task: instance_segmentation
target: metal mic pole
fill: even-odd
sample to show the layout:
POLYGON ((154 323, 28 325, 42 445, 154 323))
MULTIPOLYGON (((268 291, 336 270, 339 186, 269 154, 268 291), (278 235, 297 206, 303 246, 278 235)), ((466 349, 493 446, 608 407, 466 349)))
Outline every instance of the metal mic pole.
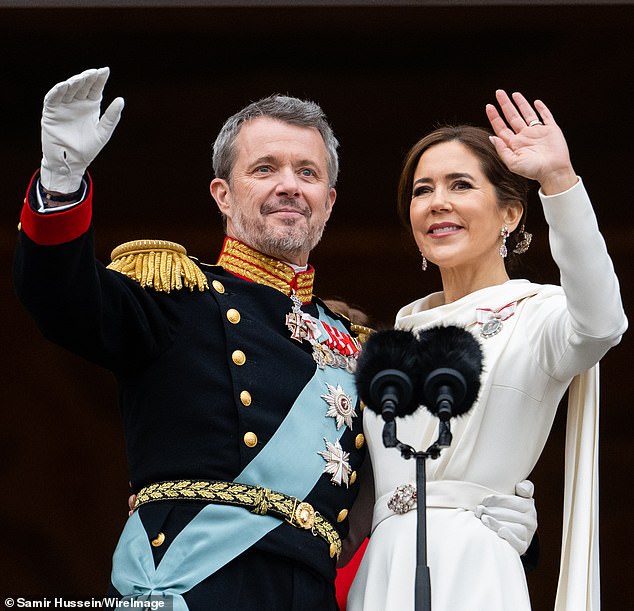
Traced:
POLYGON ((416 459, 417 527, 417 551, 415 585, 415 611, 431 611, 431 584, 429 568, 427 564, 426 517, 426 453, 416 452, 416 459))

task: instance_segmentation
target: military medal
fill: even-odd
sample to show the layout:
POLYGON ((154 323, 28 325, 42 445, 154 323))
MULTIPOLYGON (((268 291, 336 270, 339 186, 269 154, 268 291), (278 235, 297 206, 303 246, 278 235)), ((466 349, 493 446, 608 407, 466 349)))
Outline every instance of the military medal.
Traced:
POLYGON ((345 356, 335 352, 324 345, 319 343, 313 344, 313 357, 319 368, 323 369, 327 366, 345 369, 350 373, 354 373, 357 363, 356 356, 345 356))
POLYGON ((501 331, 503 326, 501 320, 498 318, 493 318, 483 324, 481 330, 481 336, 485 338, 491 337, 497 334, 501 331))
POLYGON ((324 439, 326 446, 326 450, 318 453, 326 461, 326 465, 324 469, 324 473, 330 474, 332 483, 340 486, 344 483, 348 488, 349 482, 349 476, 352 470, 349 461, 349 453, 343 450, 338 439, 334 444, 324 439))
POLYGON ((502 331, 503 327, 502 322, 515 314, 516 302, 513 302, 502 307, 497 310, 492 310, 489 308, 476 308, 477 323, 481 325, 480 336, 486 339, 493 337, 502 331))
POLYGON ((291 338, 301 343, 307 335, 307 328, 304 319, 304 314, 301 310, 302 303, 294 292, 293 292, 290 297, 293 304, 291 313, 286 314, 285 323, 287 327, 291 332, 291 338))
POLYGON ((345 393, 340 385, 334 386, 326 384, 329 392, 325 395, 321 395, 321 398, 325 400, 329 407, 326 416, 333 417, 336 421, 336 427, 338 431, 344 424, 352 430, 352 419, 357 416, 353 402, 351 397, 345 393))
POLYGON ((313 346, 313 357, 319 368, 323 369, 327 366, 345 369, 352 374, 356 368, 356 359, 359 353, 360 347, 358 340, 301 310, 302 303, 293 290, 290 296, 293 304, 291 313, 286 314, 285 323, 291 334, 291 338, 299 342, 307 341, 313 346))

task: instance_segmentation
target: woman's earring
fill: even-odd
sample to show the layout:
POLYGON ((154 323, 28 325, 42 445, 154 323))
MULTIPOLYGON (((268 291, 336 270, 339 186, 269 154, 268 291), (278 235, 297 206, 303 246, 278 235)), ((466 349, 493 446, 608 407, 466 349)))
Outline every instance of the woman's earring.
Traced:
POLYGON ((518 234, 519 239, 513 251, 516 254, 523 254, 528 250, 531 243, 532 238, 532 234, 525 231, 525 226, 523 223, 518 234))
POLYGON ((499 253, 502 258, 506 258, 508 253, 506 245, 506 241, 509 235, 509 231, 507 225, 504 225, 501 230, 500 234, 502 238, 502 243, 499 249, 499 253))
POLYGON ((427 269, 428 263, 426 258, 422 252, 421 250, 421 253, 422 258, 421 267, 422 271, 426 271, 427 269))

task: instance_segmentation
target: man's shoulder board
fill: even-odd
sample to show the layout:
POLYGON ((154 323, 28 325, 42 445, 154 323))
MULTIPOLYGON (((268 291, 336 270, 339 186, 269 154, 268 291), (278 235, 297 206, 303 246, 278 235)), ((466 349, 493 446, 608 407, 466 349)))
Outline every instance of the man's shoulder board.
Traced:
POLYGON ((178 243, 162 240, 142 239, 124 243, 115 248, 111 254, 111 262, 108 268, 123 274, 137 282, 143 287, 153 288, 154 290, 168 293, 173 290, 179 290, 185 287, 192 291, 196 288, 200 291, 208 290, 208 282, 203 272, 193 260, 188 256, 185 248, 178 243))

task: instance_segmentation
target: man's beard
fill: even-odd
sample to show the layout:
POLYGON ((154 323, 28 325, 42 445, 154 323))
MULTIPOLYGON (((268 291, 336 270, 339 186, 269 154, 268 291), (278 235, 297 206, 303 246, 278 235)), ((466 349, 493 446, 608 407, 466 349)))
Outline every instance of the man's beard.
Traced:
POLYGON ((261 206, 261 215, 256 218, 245 217, 239 204, 233 207, 232 223, 237 239, 262 253, 284 261, 292 261, 297 256, 311 251, 321 239, 325 226, 325 221, 321 226, 317 226, 312 223, 312 210, 307 206, 302 206, 295 200, 291 198, 281 198, 274 203, 268 202, 261 206), (267 214, 282 207, 287 208, 292 208, 303 214, 305 222, 300 218, 289 218, 284 220, 284 226, 276 225, 273 230, 267 226, 265 221, 267 214))

